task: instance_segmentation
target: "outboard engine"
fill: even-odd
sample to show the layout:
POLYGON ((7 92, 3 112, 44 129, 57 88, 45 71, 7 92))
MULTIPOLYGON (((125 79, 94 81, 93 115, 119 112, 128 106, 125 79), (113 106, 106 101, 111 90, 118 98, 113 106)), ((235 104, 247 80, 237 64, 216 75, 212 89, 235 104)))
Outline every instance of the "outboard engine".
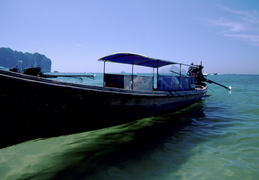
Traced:
POLYGON ((203 82, 207 80, 204 77, 202 70, 204 67, 201 65, 195 65, 192 63, 188 70, 188 76, 193 77, 195 77, 196 82, 195 83, 196 85, 205 86, 207 85, 203 82))

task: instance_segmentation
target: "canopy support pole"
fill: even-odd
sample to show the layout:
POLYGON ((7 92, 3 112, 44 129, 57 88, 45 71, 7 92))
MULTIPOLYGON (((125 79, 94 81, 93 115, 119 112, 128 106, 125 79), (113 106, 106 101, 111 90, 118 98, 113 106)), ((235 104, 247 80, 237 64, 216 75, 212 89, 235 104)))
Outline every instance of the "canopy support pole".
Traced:
POLYGON ((131 88, 133 91, 133 78, 134 68, 134 64, 132 64, 132 78, 131 82, 132 80, 131 88))
POLYGON ((155 87, 155 82, 154 69, 156 68, 153 68, 153 83, 152 87, 153 85, 153 91, 155 87))
POLYGON ((180 78, 182 74, 182 72, 181 74, 182 68, 180 63, 180 78))
POLYGON ((158 59, 156 63, 157 63, 156 67, 157 69, 157 88, 158 90, 158 59))
POLYGON ((179 87, 181 87, 182 83, 182 77, 181 79, 182 76, 182 72, 181 74, 182 70, 182 64, 180 64, 180 76, 179 87))
POLYGON ((105 80, 105 62, 107 61, 104 61, 103 76, 103 86, 104 88, 106 83, 105 80))

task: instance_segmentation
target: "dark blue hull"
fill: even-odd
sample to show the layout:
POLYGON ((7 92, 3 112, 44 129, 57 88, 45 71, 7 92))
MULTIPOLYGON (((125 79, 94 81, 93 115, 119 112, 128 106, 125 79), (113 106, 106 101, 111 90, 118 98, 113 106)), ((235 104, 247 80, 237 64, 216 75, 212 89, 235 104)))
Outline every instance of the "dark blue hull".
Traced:
POLYGON ((141 117, 145 117, 169 111, 173 111, 190 105, 202 99, 207 91, 206 89, 200 89, 185 91, 175 91, 171 92, 157 91, 138 91, 115 88, 100 87, 53 81, 44 78, 36 77, 0 70, 0 80, 1 84, 0 93, 0 99, 2 106, 0 111, 1 117, 0 123, 1 129, 1 141, 7 144, 13 140, 19 142, 28 139, 50 136, 54 136, 73 133, 115 125, 130 121, 141 117))

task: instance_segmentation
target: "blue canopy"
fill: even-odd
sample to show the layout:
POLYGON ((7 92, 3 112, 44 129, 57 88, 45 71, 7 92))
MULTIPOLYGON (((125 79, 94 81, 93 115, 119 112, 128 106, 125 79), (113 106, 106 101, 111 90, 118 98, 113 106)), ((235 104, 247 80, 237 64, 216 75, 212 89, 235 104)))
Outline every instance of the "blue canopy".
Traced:
POLYGON ((100 61, 109 62, 123 63, 126 64, 137 65, 141 66, 157 68, 168 65, 173 64, 181 64, 179 63, 162 60, 151 58, 144 56, 136 54, 130 53, 117 53, 111 55, 105 56, 99 59, 100 61))

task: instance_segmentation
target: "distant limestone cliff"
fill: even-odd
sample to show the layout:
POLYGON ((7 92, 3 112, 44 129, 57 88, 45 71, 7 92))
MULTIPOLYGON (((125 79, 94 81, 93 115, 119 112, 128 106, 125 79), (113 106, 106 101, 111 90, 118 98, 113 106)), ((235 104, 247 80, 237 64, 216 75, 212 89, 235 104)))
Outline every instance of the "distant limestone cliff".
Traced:
POLYGON ((6 68, 18 68, 21 73, 24 69, 32 67, 40 67, 42 72, 50 72, 51 70, 51 59, 48 58, 44 55, 37 53, 38 52, 31 54, 33 53, 24 52, 26 53, 16 51, 9 48, 5 48, 3 47, 1 48, 0 49, 0 66, 2 66, 6 68))

